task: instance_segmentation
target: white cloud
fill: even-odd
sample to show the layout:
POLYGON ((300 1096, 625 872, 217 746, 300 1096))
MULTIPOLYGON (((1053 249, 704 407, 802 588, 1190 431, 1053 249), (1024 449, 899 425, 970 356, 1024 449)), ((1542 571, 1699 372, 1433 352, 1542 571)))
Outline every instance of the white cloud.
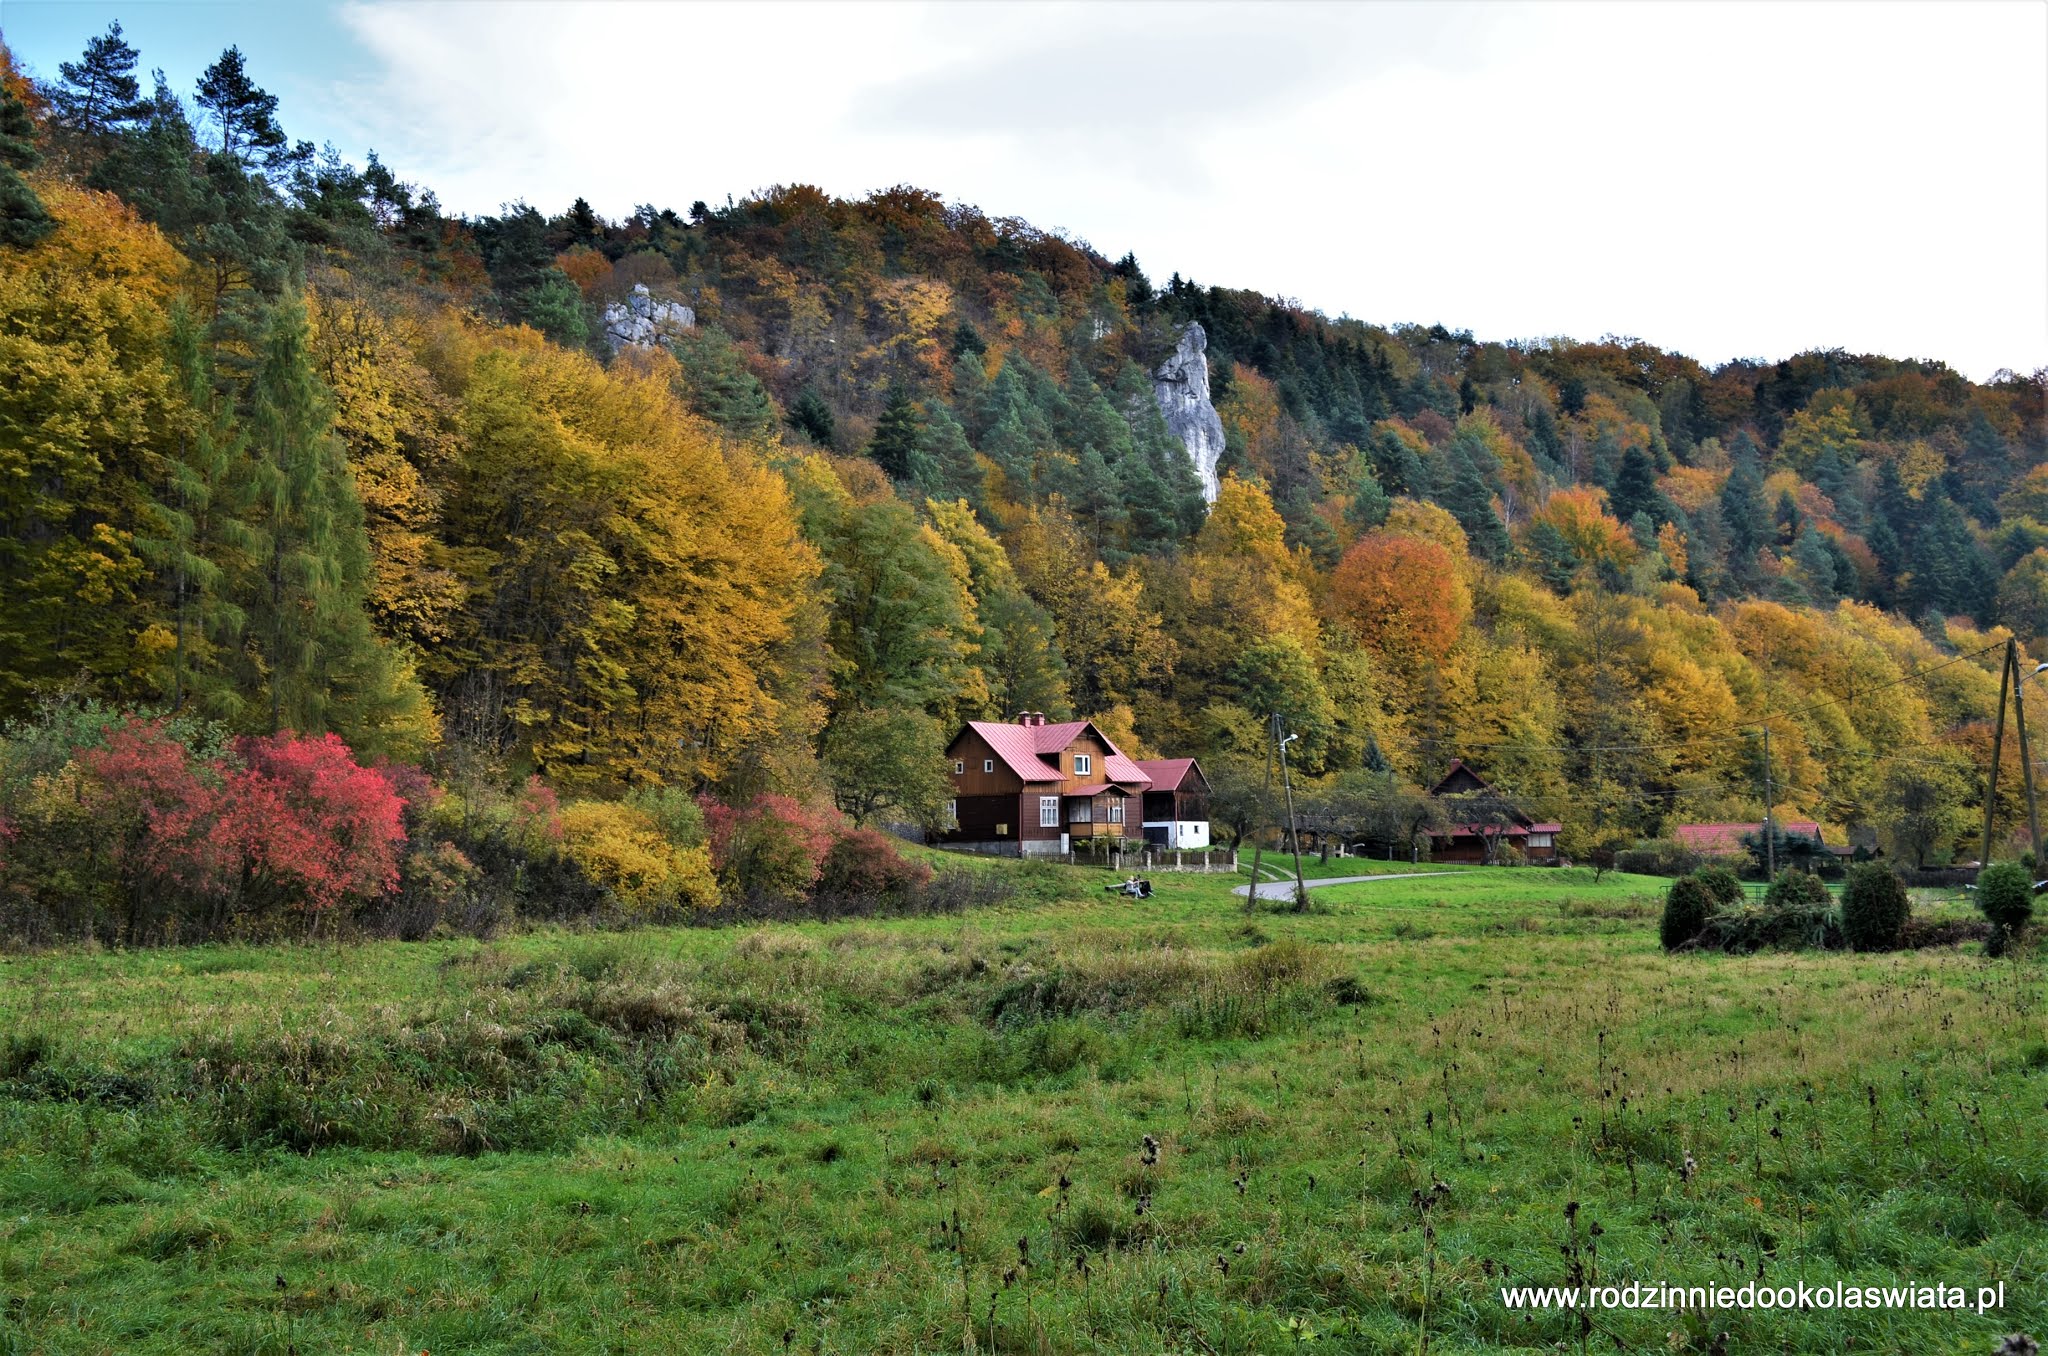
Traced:
POLYGON ((1974 376, 2048 362, 2048 8, 2021 4, 1662 4, 1265 6, 421 4, 366 0, 342 11, 382 76, 336 95, 342 122, 454 209, 481 212, 518 197, 555 211, 580 193, 609 215, 805 180, 846 195, 905 181, 1138 255, 1151 271, 1258 289, 1378 321, 1439 321, 1490 337, 1631 333, 1711 361, 1828 346, 1943 359, 1974 376))

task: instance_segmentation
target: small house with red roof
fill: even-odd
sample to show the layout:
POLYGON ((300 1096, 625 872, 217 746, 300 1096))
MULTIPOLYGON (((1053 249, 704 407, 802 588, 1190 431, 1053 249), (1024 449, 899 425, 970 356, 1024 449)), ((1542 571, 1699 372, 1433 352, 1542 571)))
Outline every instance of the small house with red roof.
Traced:
MULTIPOLYGON (((955 735, 945 754, 955 791, 951 826, 939 839, 953 847, 1005 855, 1055 855, 1088 840, 1141 841, 1151 809, 1146 798, 1154 779, 1090 721, 1049 722, 1042 712, 1023 712, 1012 722, 970 721, 955 735)), ((1175 770, 1159 808, 1174 815, 1201 807, 1200 840, 1207 845, 1206 784, 1190 760, 1165 760, 1189 766, 1175 770)), ((1193 839, 1193 830, 1183 820, 1162 820, 1168 837, 1193 839)))
POLYGON ((1147 845, 1178 850, 1206 849, 1210 845, 1209 784, 1196 759, 1190 758, 1135 760, 1138 768, 1151 780, 1143 795, 1143 832, 1147 845))
POLYGON ((1428 793, 1446 802, 1446 822, 1431 830, 1431 859, 1442 863, 1499 863, 1504 848, 1513 847, 1526 861, 1553 864, 1560 860, 1556 839, 1563 826, 1557 822, 1536 822, 1461 759, 1453 758, 1443 778, 1428 793))
MULTIPOLYGON (((1760 822, 1716 822, 1677 825, 1672 831, 1672 838, 1686 849, 1707 860, 1745 859, 1751 855, 1744 839, 1761 837, 1764 825, 1760 822)), ((1809 838, 1824 851, 1830 850, 1824 840, 1821 827, 1816 821, 1779 821, 1775 824, 1785 838, 1809 838)))

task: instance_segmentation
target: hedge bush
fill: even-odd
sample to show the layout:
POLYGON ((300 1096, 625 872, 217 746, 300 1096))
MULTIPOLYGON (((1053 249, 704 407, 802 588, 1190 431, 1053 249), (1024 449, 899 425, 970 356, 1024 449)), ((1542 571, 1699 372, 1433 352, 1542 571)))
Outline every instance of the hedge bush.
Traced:
POLYGON ((1706 886, 1695 876, 1684 876, 1674 881, 1669 888, 1660 927, 1660 939, 1665 950, 1674 950, 1692 941, 1699 936, 1716 907, 1716 900, 1706 886))
POLYGON ((2008 943, 2022 932, 2031 918, 2033 907, 2033 886, 2031 874, 2023 864, 2015 862, 1999 862, 1986 867, 1980 872, 1977 883, 1976 901, 1980 910, 1993 926, 1986 948, 1993 954, 2001 954, 2008 943))
POLYGON ((1897 948, 1910 910, 1910 901, 1904 884, 1888 864, 1867 862, 1851 867, 1841 899, 1841 926, 1847 944, 1856 951, 1889 951, 1897 948))
POLYGON ((1694 873, 1695 878, 1706 888, 1720 908, 1731 908, 1741 905, 1745 898, 1745 889, 1741 881, 1734 871, 1724 866, 1707 866, 1694 873))
POLYGON ((1818 877, 1796 868, 1787 867, 1780 872, 1767 891, 1763 901, 1765 908, 1782 910, 1806 907, 1828 907, 1831 903, 1831 896, 1824 882, 1818 877))

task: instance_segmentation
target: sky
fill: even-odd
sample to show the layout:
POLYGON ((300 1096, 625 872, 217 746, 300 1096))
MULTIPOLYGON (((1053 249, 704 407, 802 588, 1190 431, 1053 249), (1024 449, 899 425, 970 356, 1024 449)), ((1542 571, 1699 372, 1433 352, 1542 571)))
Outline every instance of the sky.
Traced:
POLYGON ((0 34, 32 72, 50 78, 112 19, 182 94, 229 42, 242 46, 252 77, 277 95, 287 134, 381 160, 457 212, 484 213, 521 198, 553 213, 581 195, 610 218, 804 181, 846 197, 904 182, 1086 240, 1112 259, 1132 251, 1156 282, 1176 273, 1382 324, 1439 323, 1489 339, 1639 337, 1710 363, 1827 348, 1942 360, 1973 378, 2048 367, 2048 6, 2037 0, 1859 3, 1163 4, 698 4, 365 0, 260 4, 3 0, 0 34))

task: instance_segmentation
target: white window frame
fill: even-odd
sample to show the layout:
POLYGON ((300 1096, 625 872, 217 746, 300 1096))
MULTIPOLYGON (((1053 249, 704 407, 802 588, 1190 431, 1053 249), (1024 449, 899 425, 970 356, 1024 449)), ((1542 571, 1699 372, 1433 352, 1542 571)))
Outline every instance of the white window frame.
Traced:
POLYGON ((983 762, 983 770, 985 774, 992 773, 995 771, 995 764, 993 759, 985 759, 983 762))
POLYGON ((1091 773, 1092 765, 1092 759, 1090 755, 1077 753, 1074 757, 1074 775, 1079 776, 1086 776, 1091 773))
POLYGON ((1108 823, 1119 825, 1125 823, 1125 807, 1122 798, 1111 798, 1108 809, 1108 823))
POLYGON ((958 821, 958 815, 957 811, 958 805, 957 799, 949 799, 947 803, 947 808, 946 812, 948 821, 957 825, 958 821))
POLYGON ((1056 796, 1040 796, 1039 803, 1041 828, 1057 828, 1059 824, 1060 797, 1056 796))
POLYGON ((963 760, 955 760, 953 766, 954 775, 964 775, 965 764, 963 760))

